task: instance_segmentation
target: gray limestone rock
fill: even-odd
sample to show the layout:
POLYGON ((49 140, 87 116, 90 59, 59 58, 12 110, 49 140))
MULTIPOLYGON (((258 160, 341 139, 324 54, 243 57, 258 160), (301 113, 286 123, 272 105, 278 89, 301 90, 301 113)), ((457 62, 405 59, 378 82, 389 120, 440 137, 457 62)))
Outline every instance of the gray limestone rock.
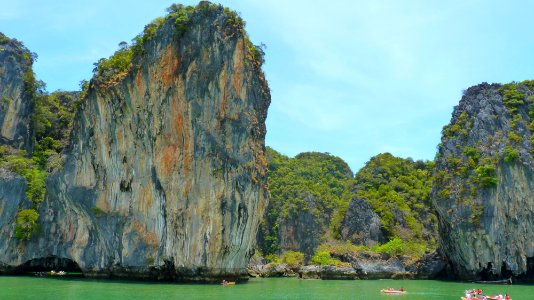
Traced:
POLYGON ((33 110, 32 96, 27 92, 28 88, 28 80, 33 79, 32 66, 33 60, 32 55, 18 40, 10 39, 0 32, 0 144, 7 145, 20 149, 30 151, 32 150, 32 130, 30 121, 33 110))
POLYGON ((375 244, 385 242, 385 238, 381 230, 381 224, 379 216, 374 212, 369 204, 365 200, 361 199, 353 198, 350 203, 341 225, 341 238, 344 240, 348 240, 357 245, 373 246, 375 244))
MULTIPOLYGON (((63 169, 49 176, 47 180, 47 195, 39 210, 41 232, 26 242, 17 241, 10 228, 15 211, 3 210, 1 220, 0 263, 8 268, 16 268, 29 261, 47 258, 69 259, 79 267, 86 276, 107 276, 177 280, 192 280, 247 279, 246 267, 254 245, 258 225, 268 199, 264 138, 266 133, 265 121, 271 97, 261 67, 243 30, 236 26, 222 7, 203 2, 191 16, 183 36, 177 34, 174 20, 170 19, 157 29, 153 38, 142 46, 143 55, 136 57, 130 70, 112 82, 100 83, 94 80, 74 120, 70 145, 64 152, 66 163, 63 169)), ((5 195, 0 193, 0 207, 16 208, 15 204, 8 203, 5 195)))
POLYGON ((451 124, 444 128, 442 140, 436 160, 436 177, 432 191, 433 202, 437 210, 442 249, 451 267, 452 275, 464 279, 481 279, 500 278, 510 276, 528 277, 534 275, 534 266, 528 262, 534 262, 534 167, 532 139, 529 111, 531 109, 533 92, 528 83, 516 85, 516 89, 521 95, 515 105, 515 112, 503 105, 503 93, 501 85, 484 83, 468 89, 453 113, 451 124))
POLYGON ((298 251, 304 253, 307 257, 311 257, 319 244, 324 233, 321 219, 320 221, 312 212, 315 207, 314 197, 307 193, 304 199, 307 205, 306 209, 299 210, 298 213, 282 219, 279 225, 279 235, 281 249, 298 251))

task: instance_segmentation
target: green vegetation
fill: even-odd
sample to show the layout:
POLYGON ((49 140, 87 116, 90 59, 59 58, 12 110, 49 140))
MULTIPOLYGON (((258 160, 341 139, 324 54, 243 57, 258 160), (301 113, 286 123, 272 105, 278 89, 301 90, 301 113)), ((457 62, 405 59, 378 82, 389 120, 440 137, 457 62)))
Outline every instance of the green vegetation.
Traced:
POLYGON ((94 75, 94 80, 98 83, 109 85, 115 84, 117 80, 121 79, 125 76, 132 66, 133 50, 130 48, 123 48, 116 51, 112 56, 107 59, 103 58, 93 65, 96 67, 93 69, 94 75))
MULTIPOLYGON (((435 184, 439 201, 450 201, 448 209, 452 212, 454 206, 458 209, 471 212, 468 218, 458 216, 454 222, 465 222, 477 225, 482 219, 484 212, 477 197, 479 192, 497 187, 498 183, 497 168, 500 162, 513 163, 521 160, 521 146, 526 138, 530 139, 531 152, 534 152, 534 81, 524 81, 522 82, 513 82, 502 86, 499 91, 502 96, 502 102, 509 114, 508 118, 503 118, 502 123, 509 119, 509 131, 504 134, 499 130, 482 145, 478 144, 465 146, 460 156, 452 154, 447 157, 443 157, 438 154, 438 160, 442 166, 442 171, 435 174, 435 184), (530 132, 530 137, 525 137, 524 130, 525 126, 530 132), (498 146, 496 150, 494 145, 498 146)), ((453 138, 460 140, 468 136, 462 133, 463 128, 471 128, 468 114, 463 111, 451 124, 444 127, 443 134, 443 142, 453 138)), ((500 119, 498 115, 493 115, 495 120, 500 119)))
POLYGON ((17 214, 16 221, 15 236, 20 239, 25 240, 29 240, 32 234, 38 232, 38 223, 37 225, 38 213, 33 209, 26 209, 21 211, 17 214))
POLYGON ((519 147, 523 139, 517 132, 517 125, 520 120, 523 120, 523 116, 526 114, 525 122, 531 135, 530 141, 531 147, 531 152, 534 153, 534 96, 532 91, 534 90, 534 80, 527 80, 522 82, 514 82, 503 85, 500 90, 502 97, 502 101, 512 118, 510 125, 512 130, 508 135, 508 140, 509 144, 503 153, 503 157, 506 162, 512 162, 519 158, 519 147), (524 110, 526 107, 526 113, 524 110))
POLYGON ((422 257, 427 249, 428 251, 428 246, 425 244, 412 241, 404 241, 397 237, 384 244, 371 247, 371 250, 375 252, 387 254, 394 256, 406 255, 413 257, 422 257))
MULTIPOLYGON (((436 188, 439 201, 449 201, 453 202, 458 206, 472 208, 479 205, 476 201, 477 194, 479 189, 492 188, 496 186, 498 180, 496 176, 496 161, 489 157, 485 157, 479 147, 465 146, 461 154, 457 156, 448 156, 441 159, 443 169, 434 175, 434 183, 436 188)), ((469 222, 473 224, 474 221, 479 220, 482 216, 472 216, 469 218, 463 219, 459 219, 460 222, 469 222)), ((512 151, 510 158, 512 157, 514 152, 512 151)))
POLYGON ((75 98, 75 94, 63 92, 47 93, 43 82, 36 80, 31 67, 36 56, 27 50, 22 43, 15 40, 21 52, 20 56, 26 61, 26 70, 23 75, 24 89, 23 97, 32 102, 34 111, 31 117, 31 124, 34 142, 34 148, 32 154, 22 150, 14 149, 8 146, 0 146, 0 167, 18 174, 24 178, 27 184, 26 197, 32 203, 30 208, 20 210, 17 214, 15 228, 15 236, 25 241, 38 231, 37 225, 39 205, 43 202, 46 192, 46 182, 47 172, 60 167, 62 162, 59 154, 67 142, 74 113, 71 105, 75 98))
POLYGON ((321 224, 323 231, 328 231, 332 220, 332 216, 340 213, 341 209, 346 208, 353 194, 350 189, 353 181, 353 175, 348 165, 340 158, 324 153, 311 152, 298 154, 295 158, 289 158, 267 147, 269 165, 268 180, 271 197, 267 213, 262 228, 264 238, 260 243, 262 250, 266 255, 280 252, 278 227, 281 221, 285 219, 291 219, 306 211, 310 211, 321 224), (310 205, 306 200, 307 195, 312 195, 314 207, 310 207, 310 205))
POLYGON ((26 196, 32 204, 32 208, 19 211, 16 218, 16 222, 15 233, 16 237, 27 240, 33 233, 37 232, 36 222, 38 217, 37 209, 44 198, 46 191, 45 178, 46 180, 47 173, 37 167, 33 159, 26 158, 26 151, 19 151, 7 146, 0 146, 0 167, 16 173, 22 176, 27 182, 26 196))
POLYGON ((481 187, 491 187, 496 185, 497 184, 496 171, 495 167, 492 165, 482 165, 484 166, 480 166, 474 171, 476 171, 477 177, 478 182, 483 186, 481 187))
POLYGON ((280 262, 288 265, 289 268, 296 269, 300 267, 304 264, 304 254, 300 252, 290 250, 283 253, 280 258, 280 262))
POLYGON ((469 117, 465 111, 458 117, 457 121, 443 127, 442 133, 442 137, 447 140, 451 138, 456 136, 460 136, 465 139, 468 135, 469 132, 473 126, 474 122, 474 117, 469 117))
POLYGON ((9 107, 13 101, 13 100, 9 98, 4 96, 1 100, 0 103, 0 111, 6 111, 9 107))
POLYGON ((104 216, 105 214, 105 212, 99 208, 95 206, 91 210, 93 214, 94 214, 96 218, 100 218, 104 216))
POLYGON ((2 99, 2 104, 7 105, 11 104, 13 101, 12 99, 5 96, 3 96, 2 99))
POLYGON ((169 13, 170 18, 174 18, 174 25, 176 30, 176 34, 180 37, 184 35, 188 28, 190 20, 190 15, 195 11, 195 7, 191 6, 184 6, 180 4, 172 4, 167 10, 169 13))
POLYGON ((0 34, 0 44, 4 44, 9 42, 10 41, 12 40, 3 34, 1 32, 0 34))
MULTIPOLYGON (((213 4, 207 1, 202 1, 196 6, 186 6, 179 4, 173 4, 166 10, 168 14, 164 17, 158 17, 144 27, 143 32, 133 38, 130 46, 125 42, 119 43, 119 49, 109 58, 103 58, 94 64, 94 83, 104 88, 112 86, 116 84, 125 77, 134 65, 135 59, 142 57, 145 52, 145 45, 155 37, 158 29, 168 22, 173 22, 176 35, 179 39, 189 30, 193 16, 198 13, 206 15, 213 11, 221 9, 223 10, 227 18, 221 29, 226 37, 230 37, 237 33, 244 37, 247 50, 247 57, 254 65, 259 66, 264 63, 264 56, 263 47, 253 45, 244 29, 245 23, 239 14, 229 9, 217 4, 213 4)), ((220 29, 219 24, 215 27, 220 29)))
POLYGON ((342 267, 348 267, 351 265, 349 264, 331 256, 330 252, 318 250, 312 258, 311 261, 313 264, 325 266, 327 265, 331 266, 342 267))
POLYGON ((518 84, 514 83, 510 83, 505 85, 500 89, 503 95, 503 99, 502 101, 505 106, 508 110, 511 115, 513 115, 517 112, 518 108, 524 104, 524 100, 525 96, 524 93, 518 90, 518 84))
MULTIPOLYGON (((419 257, 436 248, 437 220, 432 210, 430 200, 430 190, 434 163, 394 157, 388 153, 375 156, 353 177, 352 172, 346 163, 339 158, 325 153, 308 152, 300 154, 291 159, 267 147, 269 166, 268 179, 271 197, 265 220, 261 226, 259 245, 270 261, 279 262, 286 256, 293 257, 294 253, 289 249, 282 249, 279 243, 279 225, 286 220, 293 220, 306 211, 310 212, 320 224, 322 232, 322 244, 315 250, 315 254, 311 257, 312 263, 338 266, 344 264, 338 259, 347 253, 354 254, 362 251, 419 257), (347 241, 339 240, 340 226, 352 197, 362 198, 370 203, 373 210, 379 215, 389 242, 369 247, 354 245, 347 241), (311 194, 313 201, 312 208, 306 199, 311 194), (278 257, 279 252, 282 258, 278 257)), ((465 149, 473 159, 478 160, 476 149, 465 149)))
POLYGON ((321 252, 324 257, 325 252, 334 257, 341 257, 349 255, 354 257, 359 255, 362 252, 387 254, 393 256, 409 256, 412 258, 421 258, 429 248, 427 244, 410 241, 404 241, 397 236, 386 243, 373 245, 372 247, 354 245, 348 241, 344 242, 338 241, 330 241, 327 243, 320 245, 317 250, 317 253, 321 252))
POLYGON ((417 161, 395 157, 388 153, 374 156, 355 176, 356 180, 354 190, 357 190, 357 197, 365 199, 382 220, 383 231, 390 240, 417 243, 430 249, 436 249, 437 220, 431 207, 430 198, 430 189, 432 181, 433 162, 417 161))
POLYGON ((504 150, 504 161, 507 162, 512 162, 519 158, 519 151, 510 146, 506 146, 504 150))

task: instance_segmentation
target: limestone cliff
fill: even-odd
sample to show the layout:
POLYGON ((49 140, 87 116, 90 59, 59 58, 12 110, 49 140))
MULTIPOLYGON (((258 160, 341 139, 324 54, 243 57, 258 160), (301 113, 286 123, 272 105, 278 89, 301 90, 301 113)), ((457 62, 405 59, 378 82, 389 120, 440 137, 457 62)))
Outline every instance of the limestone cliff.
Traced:
MULTIPOLYGON (((2 230, 0 238, 0 265, 12 270, 28 261, 51 257, 65 258, 74 261, 86 275, 193 280, 217 280, 221 278, 245 278, 246 266, 255 242, 257 228, 267 202, 265 146, 265 121, 270 98, 268 86, 261 69, 261 51, 251 44, 243 28, 244 22, 234 13, 218 5, 202 2, 195 8, 175 5, 169 16, 155 20, 136 41, 132 48, 119 50, 133 57, 126 68, 112 69, 113 74, 103 74, 104 64, 114 61, 115 57, 100 62, 101 68, 90 83, 74 120, 69 146, 64 152, 66 160, 63 170, 55 172, 47 179, 47 197, 40 207, 40 232, 28 241, 16 240, 10 230, 2 230)), ((12 209, 24 201, 20 198, 7 204, 12 209)), ((9 217, 1 217, 1 225, 11 224, 9 217)))
POLYGON ((31 95, 28 91, 32 89, 29 85, 34 84, 33 74, 31 70, 33 59, 32 54, 17 40, 8 38, 0 32, 0 143, 10 145, 18 149, 31 150, 31 125, 30 118, 33 108, 31 95))
POLYGON ((341 206, 348 203, 352 195, 350 190, 353 174, 347 163, 340 158, 327 153, 309 152, 301 153, 292 158, 283 155, 268 147, 270 202, 258 235, 258 245, 263 255, 279 255, 289 250, 305 253, 307 259, 311 258, 320 244, 324 242, 325 234, 330 233, 331 224, 336 217, 340 220, 341 206))
POLYGON ((386 242, 386 240, 381 229, 382 224, 378 215, 374 212, 369 204, 364 199, 353 198, 351 201, 342 221, 340 231, 341 239, 345 241, 351 241, 353 244, 358 245, 372 246, 378 243, 386 242))
POLYGON ((444 128, 442 140, 436 159, 435 180, 432 193, 438 215, 441 244, 451 266, 451 270, 457 277, 466 279, 479 278, 497 278, 511 276, 534 277, 534 170, 532 129, 534 131, 534 84, 530 82, 502 85, 485 83, 468 89, 453 113, 451 123, 444 128))

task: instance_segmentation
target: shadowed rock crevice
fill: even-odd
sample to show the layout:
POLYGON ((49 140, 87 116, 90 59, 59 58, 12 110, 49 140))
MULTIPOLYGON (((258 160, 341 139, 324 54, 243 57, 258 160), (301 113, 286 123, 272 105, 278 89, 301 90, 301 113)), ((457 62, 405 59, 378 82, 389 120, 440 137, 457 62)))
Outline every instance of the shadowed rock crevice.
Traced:
POLYGON ((64 271, 68 273, 82 273, 82 271, 78 264, 74 261, 70 259, 51 256, 51 257, 36 258, 26 262, 23 264, 15 268, 12 272, 14 274, 23 274, 37 272, 48 272, 52 271, 52 270, 56 272, 60 271, 64 271))

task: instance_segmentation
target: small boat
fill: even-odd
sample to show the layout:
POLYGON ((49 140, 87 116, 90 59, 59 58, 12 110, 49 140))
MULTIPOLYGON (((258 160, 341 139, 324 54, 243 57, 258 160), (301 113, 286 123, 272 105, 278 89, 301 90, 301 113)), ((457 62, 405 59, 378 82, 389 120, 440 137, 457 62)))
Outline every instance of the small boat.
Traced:
POLYGON ((403 290, 386 289, 383 289, 379 292, 387 294, 396 294, 396 295, 400 294, 404 294, 407 292, 403 290))
MULTIPOLYGON (((503 300, 506 298, 502 297, 504 298, 499 298, 499 296, 486 296, 485 295, 486 299, 491 300, 496 300, 503 299, 503 300)), ((483 298, 479 298, 475 296, 469 299, 465 297, 461 297, 461 300, 476 300, 481 299, 483 298)), ((479 295, 479 296, 483 297, 480 295, 479 295)))
POLYGON ((474 281, 474 283, 485 284, 507 284, 511 285, 512 283, 512 278, 510 277, 511 278, 501 280, 489 281, 474 281))
POLYGON ((235 285, 236 283, 237 282, 232 282, 224 280, 223 281, 221 284, 221 285, 226 286, 231 285, 235 285))

